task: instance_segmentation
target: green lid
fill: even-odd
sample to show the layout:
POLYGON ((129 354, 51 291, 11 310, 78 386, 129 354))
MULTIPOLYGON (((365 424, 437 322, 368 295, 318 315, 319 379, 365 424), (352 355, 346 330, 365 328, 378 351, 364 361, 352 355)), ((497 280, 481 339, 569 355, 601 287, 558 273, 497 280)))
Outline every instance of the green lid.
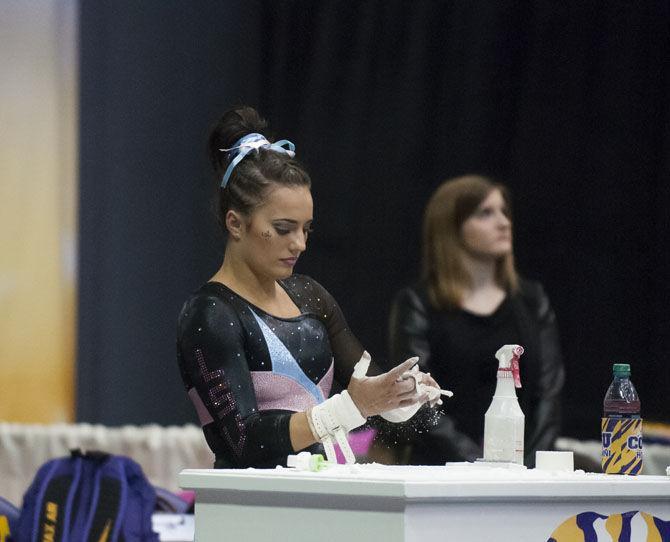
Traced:
POLYGON ((630 376, 631 371, 630 370, 630 364, 617 363, 613 365, 613 374, 616 376, 630 376))
POLYGON ((324 459, 323 455, 319 454, 312 454, 310 458, 310 470, 313 472, 317 472, 325 469, 329 467, 332 463, 324 459))

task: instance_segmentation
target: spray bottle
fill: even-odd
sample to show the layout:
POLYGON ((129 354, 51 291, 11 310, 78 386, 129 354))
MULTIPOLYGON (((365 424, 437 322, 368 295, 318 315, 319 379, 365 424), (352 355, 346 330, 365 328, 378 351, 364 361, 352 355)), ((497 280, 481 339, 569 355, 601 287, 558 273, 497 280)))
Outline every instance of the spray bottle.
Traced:
POLYGON ((495 355, 499 362, 497 374, 497 384, 492 402, 485 415, 484 442, 484 461, 517 463, 523 465, 524 453, 524 416, 517 399, 515 388, 521 388, 519 369, 519 358, 524 352, 523 347, 518 345, 505 345, 498 350, 495 355))

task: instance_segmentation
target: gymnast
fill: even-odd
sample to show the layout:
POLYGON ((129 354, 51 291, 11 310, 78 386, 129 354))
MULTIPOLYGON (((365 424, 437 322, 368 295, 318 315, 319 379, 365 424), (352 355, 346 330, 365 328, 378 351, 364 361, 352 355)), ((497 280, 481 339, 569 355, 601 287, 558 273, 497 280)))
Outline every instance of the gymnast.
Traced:
POLYGON ((273 142, 264 136, 267 124, 252 107, 242 107, 225 112, 209 135, 209 151, 217 182, 217 213, 227 241, 221 268, 185 302, 178 320, 178 363, 185 388, 195 407, 208 444, 215 455, 215 468, 270 468, 286 464, 287 456, 302 450, 324 451, 330 460, 335 460, 334 444, 339 445, 348 463, 356 461, 346 438, 348 432, 365 424, 369 416, 381 415, 392 421, 406 421, 423 403, 439 404, 439 390, 433 378, 419 371, 416 358, 411 358, 383 374, 349 329, 340 307, 326 289, 312 278, 292 273, 295 265, 306 246, 313 219, 310 175, 295 158, 294 144, 286 140, 273 142), (337 382, 341 393, 330 394, 337 382))

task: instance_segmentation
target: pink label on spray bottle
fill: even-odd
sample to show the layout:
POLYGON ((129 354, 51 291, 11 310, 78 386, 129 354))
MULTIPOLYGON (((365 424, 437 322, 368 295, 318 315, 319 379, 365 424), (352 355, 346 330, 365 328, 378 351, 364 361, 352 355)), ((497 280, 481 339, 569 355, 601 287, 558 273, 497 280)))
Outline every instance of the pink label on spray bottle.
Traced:
POLYGON ((511 366, 514 382, 515 388, 521 388, 520 372, 519 361, 520 356, 524 353, 523 347, 519 346, 514 349, 513 356, 511 360, 511 366))

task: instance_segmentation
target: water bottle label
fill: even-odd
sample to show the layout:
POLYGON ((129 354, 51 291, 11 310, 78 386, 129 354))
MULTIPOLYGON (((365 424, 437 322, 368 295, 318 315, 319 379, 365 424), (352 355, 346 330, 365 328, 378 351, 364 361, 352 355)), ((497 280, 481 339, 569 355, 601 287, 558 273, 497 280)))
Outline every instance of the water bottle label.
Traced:
POLYGON ((602 450, 601 464, 603 472, 610 474, 623 474, 632 475, 639 474, 642 469, 642 418, 622 418, 608 417, 601 420, 602 450))

